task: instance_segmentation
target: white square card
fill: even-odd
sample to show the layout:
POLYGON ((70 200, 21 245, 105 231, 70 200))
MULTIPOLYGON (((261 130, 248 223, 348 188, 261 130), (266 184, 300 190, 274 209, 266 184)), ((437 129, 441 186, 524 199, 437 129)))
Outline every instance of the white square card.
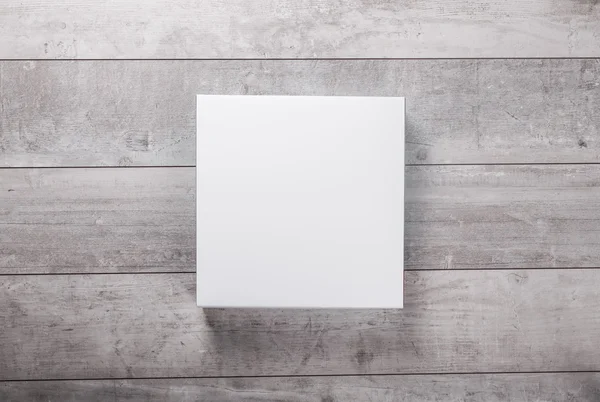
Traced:
POLYGON ((230 96, 198 95, 197 103, 197 304, 203 307, 349 308, 401 308, 403 304, 404 152, 404 98, 381 97, 230 96))

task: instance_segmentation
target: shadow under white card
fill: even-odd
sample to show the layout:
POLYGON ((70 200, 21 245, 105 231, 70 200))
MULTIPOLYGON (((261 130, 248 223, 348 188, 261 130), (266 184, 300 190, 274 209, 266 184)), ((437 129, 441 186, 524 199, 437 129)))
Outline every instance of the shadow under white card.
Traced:
POLYGON ((379 97, 235 96, 197 95, 197 304, 203 307, 349 308, 401 308, 403 304, 404 162, 404 98, 379 97))

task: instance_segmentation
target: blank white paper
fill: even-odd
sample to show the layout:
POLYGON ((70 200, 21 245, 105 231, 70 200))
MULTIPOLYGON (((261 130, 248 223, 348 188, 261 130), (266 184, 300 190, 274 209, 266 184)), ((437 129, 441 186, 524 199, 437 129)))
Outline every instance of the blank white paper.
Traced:
POLYGON ((403 304, 404 152, 404 98, 383 97, 228 96, 214 95, 197 95, 197 304, 203 307, 344 308, 401 308, 403 304))

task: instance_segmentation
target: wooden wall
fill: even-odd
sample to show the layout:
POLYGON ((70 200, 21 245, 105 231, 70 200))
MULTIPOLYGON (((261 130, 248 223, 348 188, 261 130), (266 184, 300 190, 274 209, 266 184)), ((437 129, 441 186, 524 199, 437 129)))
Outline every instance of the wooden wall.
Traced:
POLYGON ((597 401, 600 397, 600 30, 600 4, 594 0, 386 1, 163 0, 65 1, 44 2, 5 0, 0 7, 0 401, 440 401, 597 401), (407 100, 406 167, 405 310, 284 310, 200 309, 195 306, 195 94, 252 94, 405 96, 407 100))

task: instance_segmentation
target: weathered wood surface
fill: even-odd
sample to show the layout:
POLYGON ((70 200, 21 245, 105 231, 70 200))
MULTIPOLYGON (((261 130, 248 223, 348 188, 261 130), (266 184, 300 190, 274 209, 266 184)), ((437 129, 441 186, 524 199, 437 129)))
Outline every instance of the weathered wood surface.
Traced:
POLYGON ((195 271, 195 197, 194 168, 129 168, 71 169, 0 169, 0 273, 108 272, 167 271, 195 271))
POLYGON ((51 3, 13 0, 4 0, 0 13, 0 58, 254 58, 425 57, 539 57, 600 56, 600 8, 595 0, 488 0, 475 3, 468 0, 427 2, 371 0, 345 1, 304 0, 284 3, 273 0, 210 0, 206 1, 172 0, 74 2, 70 0, 56 0, 51 3))
POLYGON ((600 353, 597 346, 600 338, 600 270, 502 270, 421 271, 405 273, 405 310, 308 310, 200 309, 195 306, 195 274, 165 274, 0 276, 0 380, 130 378, 138 377, 300 375, 343 374, 586 371, 600 371, 600 353))
POLYGON ((597 402, 600 394, 600 373, 554 373, 553 374, 435 375, 341 377, 252 378, 196 379, 106 380, 11 382, 0 383, 0 400, 7 402, 35 401, 94 402, 114 401, 143 402, 185 402, 200 401, 223 402, 243 401, 268 402, 282 401, 297 402, 331 402, 398 401, 492 402, 562 402, 566 401, 597 402))
MULTIPOLYGON (((195 272, 195 170, 190 167, 174 168, 0 169, 0 274, 36 273, 181 272, 195 272)), ((415 166, 406 168, 405 241, 405 268, 409 270, 454 268, 461 269, 498 268, 600 267, 600 165, 509 165, 505 166, 415 166)))
POLYGON ((444 60, 308 61, 168 61, 0 62, 0 166, 188 165, 195 166, 195 95, 199 93, 242 94, 406 96, 407 103, 406 162, 412 164, 447 163, 561 163, 600 162, 600 59, 583 60, 444 60))

